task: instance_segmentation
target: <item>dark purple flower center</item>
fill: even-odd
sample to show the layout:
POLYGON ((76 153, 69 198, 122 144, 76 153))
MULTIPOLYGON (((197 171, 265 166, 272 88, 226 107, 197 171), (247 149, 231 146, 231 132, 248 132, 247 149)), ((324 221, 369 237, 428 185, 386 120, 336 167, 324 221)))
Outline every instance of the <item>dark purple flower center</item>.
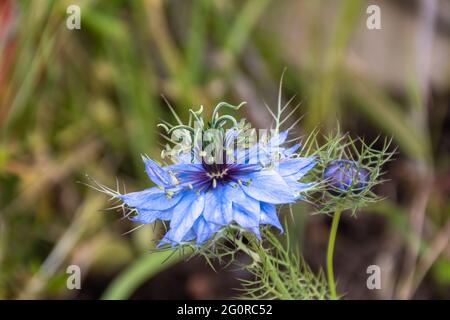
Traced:
POLYGON ((202 164, 197 165, 193 170, 182 170, 178 171, 176 176, 180 183, 181 184, 198 191, 207 191, 231 182, 239 183, 248 183, 249 181, 245 179, 245 175, 255 172, 260 170, 261 166, 254 164, 221 163, 219 164, 214 163, 210 164, 203 160, 202 164))
POLYGON ((346 192, 350 191, 355 194, 359 193, 365 189, 368 185, 369 174, 367 170, 359 166, 356 162, 348 160, 344 160, 334 160, 329 163, 324 170, 324 178, 327 182, 329 192, 334 195, 341 195, 346 192))

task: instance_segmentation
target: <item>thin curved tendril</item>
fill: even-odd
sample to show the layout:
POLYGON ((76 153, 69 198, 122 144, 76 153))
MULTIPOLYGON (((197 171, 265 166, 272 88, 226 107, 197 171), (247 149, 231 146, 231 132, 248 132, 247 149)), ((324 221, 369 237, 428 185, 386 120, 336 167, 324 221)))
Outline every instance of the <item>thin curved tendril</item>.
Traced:
POLYGON ((234 105, 232 105, 226 102, 221 102, 217 104, 212 114, 213 123, 216 123, 218 118, 218 113, 220 110, 221 109, 225 107, 230 108, 234 110, 239 110, 242 106, 246 104, 246 102, 243 102, 236 106, 234 105))
POLYGON ((194 133, 194 129, 193 128, 186 125, 178 125, 171 128, 169 128, 164 124, 161 123, 156 126, 165 129, 168 135, 169 134, 176 130, 180 129, 184 129, 189 131, 193 133, 194 133))
POLYGON ((214 124, 218 124, 220 126, 226 123, 227 120, 231 121, 234 127, 237 127, 238 125, 238 124, 235 118, 229 115, 222 115, 214 121, 214 124))

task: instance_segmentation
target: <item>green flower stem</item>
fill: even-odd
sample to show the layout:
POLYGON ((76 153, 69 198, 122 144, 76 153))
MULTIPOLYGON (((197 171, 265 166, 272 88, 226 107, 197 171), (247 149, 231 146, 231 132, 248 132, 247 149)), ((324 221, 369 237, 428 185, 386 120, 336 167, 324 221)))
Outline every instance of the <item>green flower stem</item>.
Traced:
POLYGON ((339 222, 341 214, 340 209, 334 213, 329 238, 327 252, 327 275, 329 288, 330 292, 330 297, 332 301, 337 299, 333 268, 333 255, 336 237, 339 222))

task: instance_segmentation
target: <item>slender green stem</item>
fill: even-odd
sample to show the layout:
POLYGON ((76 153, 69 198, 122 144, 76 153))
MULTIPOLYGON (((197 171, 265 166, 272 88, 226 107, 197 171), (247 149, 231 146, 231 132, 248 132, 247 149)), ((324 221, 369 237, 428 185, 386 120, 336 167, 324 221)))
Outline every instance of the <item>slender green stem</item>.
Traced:
POLYGON ((330 297, 333 301, 337 299, 333 268, 333 255, 336 237, 339 222, 341 214, 341 211, 336 211, 333 216, 332 224, 329 237, 327 252, 327 274, 328 282, 330 293, 330 297))

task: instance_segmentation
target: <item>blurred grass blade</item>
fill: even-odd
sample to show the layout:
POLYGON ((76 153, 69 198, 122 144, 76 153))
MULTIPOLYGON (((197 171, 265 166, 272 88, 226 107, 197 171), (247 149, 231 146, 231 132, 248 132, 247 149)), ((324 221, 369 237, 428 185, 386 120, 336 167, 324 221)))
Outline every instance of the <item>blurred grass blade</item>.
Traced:
POLYGON ((229 32, 228 37, 225 43, 224 52, 232 57, 238 54, 246 42, 254 26, 259 20, 260 17, 264 11, 269 2, 268 0, 250 0, 244 5, 231 28, 229 32))
POLYGON ((413 125, 409 122, 406 114, 398 107, 394 101, 372 86, 370 86, 357 79, 352 79, 350 89, 346 91, 350 98, 363 114, 379 126, 385 130, 388 134, 392 134, 402 150, 411 157, 418 160, 427 160, 430 155, 429 146, 424 136, 419 130, 415 130, 413 125))
POLYGON ((352 35, 355 30, 355 26, 359 19, 362 6, 362 1, 358 0, 345 0, 342 4, 338 14, 331 41, 326 51, 323 62, 316 66, 318 76, 312 87, 312 97, 311 106, 309 111, 307 127, 311 130, 319 123, 323 123, 329 127, 331 127, 335 120, 339 106, 335 99, 336 89, 339 85, 339 80, 342 62, 344 58, 345 50, 349 44, 352 35))
POLYGON ((143 256, 136 260, 115 279, 111 283, 104 293, 101 299, 108 300, 116 300, 129 298, 135 290, 147 280, 172 265, 182 260, 184 256, 179 252, 167 250, 169 251, 162 251, 151 253, 152 254, 146 253, 143 256))

